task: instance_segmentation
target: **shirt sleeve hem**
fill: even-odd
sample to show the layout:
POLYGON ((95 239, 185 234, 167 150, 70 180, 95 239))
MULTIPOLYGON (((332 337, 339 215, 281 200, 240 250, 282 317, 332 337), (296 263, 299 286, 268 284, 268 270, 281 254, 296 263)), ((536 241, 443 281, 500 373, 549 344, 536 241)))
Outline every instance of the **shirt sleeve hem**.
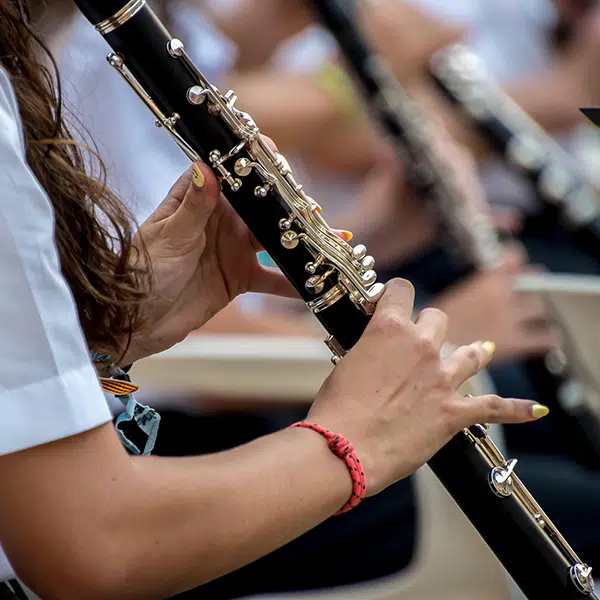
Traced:
POLYGON ((111 413, 101 389, 93 366, 89 364, 79 369, 72 370, 13 390, 6 390, 0 394, 0 455, 15 452, 74 435, 94 428, 111 420, 111 413))

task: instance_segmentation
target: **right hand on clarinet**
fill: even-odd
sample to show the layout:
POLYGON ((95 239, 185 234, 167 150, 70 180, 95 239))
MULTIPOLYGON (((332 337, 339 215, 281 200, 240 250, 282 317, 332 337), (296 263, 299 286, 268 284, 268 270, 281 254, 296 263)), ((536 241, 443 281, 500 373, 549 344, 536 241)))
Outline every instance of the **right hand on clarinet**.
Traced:
POLYGON ((352 441, 365 470, 368 495, 373 495, 417 470, 457 433, 466 427, 478 423, 521 423, 533 421, 547 413, 546 409, 531 401, 503 398, 493 395, 463 398, 457 391, 468 379, 487 366, 493 354, 494 344, 478 342, 459 348, 446 358, 439 356, 448 326, 446 314, 437 309, 426 309, 412 322, 414 289, 408 281, 396 279, 389 282, 371 321, 360 340, 338 365, 324 383, 308 415, 308 420, 340 433, 352 441))

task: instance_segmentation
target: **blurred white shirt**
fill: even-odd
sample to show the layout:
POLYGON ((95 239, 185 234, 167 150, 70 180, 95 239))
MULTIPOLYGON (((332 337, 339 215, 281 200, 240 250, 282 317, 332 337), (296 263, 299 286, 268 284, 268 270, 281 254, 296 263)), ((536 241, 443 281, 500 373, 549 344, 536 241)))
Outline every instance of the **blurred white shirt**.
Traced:
MULTIPOLYGON (((68 31, 64 32, 66 40, 58 61, 66 99, 98 148, 99 153, 107 168, 109 184, 130 207, 140 223, 146 219, 162 200, 180 175, 190 166, 189 161, 165 130, 154 126, 155 118, 120 75, 104 59, 111 50, 106 42, 82 16, 77 15, 68 31)), ((230 69, 236 57, 236 47, 203 19, 192 2, 183 1, 170 3, 172 18, 172 33, 184 41, 187 50, 200 69, 213 83, 217 83, 222 73, 230 69)))

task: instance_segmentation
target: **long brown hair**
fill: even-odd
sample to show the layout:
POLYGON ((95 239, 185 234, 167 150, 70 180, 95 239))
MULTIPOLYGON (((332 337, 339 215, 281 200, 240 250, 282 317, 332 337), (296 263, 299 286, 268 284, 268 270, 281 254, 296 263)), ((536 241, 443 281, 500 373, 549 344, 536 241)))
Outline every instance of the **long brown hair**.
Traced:
POLYGON ((63 273, 73 293, 78 309, 81 324, 91 350, 115 354, 124 352, 134 330, 139 324, 140 306, 148 290, 148 272, 136 265, 147 264, 137 244, 133 245, 134 221, 126 206, 108 190, 103 165, 79 142, 75 142, 64 121, 59 82, 54 61, 41 40, 30 25, 27 2, 23 0, 0 0, 0 63, 10 77, 18 101, 26 143, 28 164, 46 191, 53 205, 56 224, 55 237, 63 273))

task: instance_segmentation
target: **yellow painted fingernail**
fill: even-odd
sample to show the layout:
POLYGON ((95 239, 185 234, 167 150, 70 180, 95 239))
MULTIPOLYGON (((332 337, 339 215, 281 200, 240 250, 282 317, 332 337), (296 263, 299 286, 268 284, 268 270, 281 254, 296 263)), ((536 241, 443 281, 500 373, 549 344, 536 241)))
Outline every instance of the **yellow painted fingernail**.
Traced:
POLYGON ((550 411, 548 407, 544 405, 538 404, 534 404, 531 408, 531 412, 532 416, 536 419, 539 419, 544 417, 548 415, 550 411))
POLYGON ((199 188, 203 188, 206 182, 205 177, 198 165, 195 162, 193 165, 192 176, 194 184, 199 188))
POLYGON ((485 341, 481 344, 488 354, 491 359, 495 353, 496 349, 496 345, 494 342, 490 341, 485 341))
POLYGON ((344 239, 346 242, 350 242, 353 238, 353 233, 349 231, 343 230, 345 231, 341 231, 341 234, 344 239))

